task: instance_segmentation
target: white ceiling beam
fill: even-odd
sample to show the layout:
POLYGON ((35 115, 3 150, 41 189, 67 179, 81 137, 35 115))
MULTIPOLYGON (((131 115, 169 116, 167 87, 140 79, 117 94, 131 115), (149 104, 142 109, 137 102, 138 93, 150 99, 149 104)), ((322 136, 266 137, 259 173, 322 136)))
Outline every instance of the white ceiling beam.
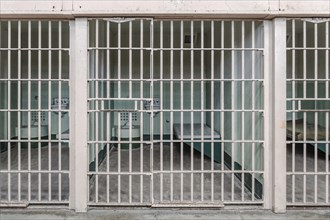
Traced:
POLYGON ((164 17, 175 17, 218 18, 259 18, 290 17, 325 17, 330 16, 330 11, 329 0, 234 0, 206 0, 202 1, 198 0, 124 0, 121 1, 111 0, 106 1, 102 0, 36 0, 0 0, 0 17, 4 18, 47 17, 62 17, 72 18, 76 17, 97 16, 95 17, 105 16, 109 17, 116 16, 141 16, 164 17))

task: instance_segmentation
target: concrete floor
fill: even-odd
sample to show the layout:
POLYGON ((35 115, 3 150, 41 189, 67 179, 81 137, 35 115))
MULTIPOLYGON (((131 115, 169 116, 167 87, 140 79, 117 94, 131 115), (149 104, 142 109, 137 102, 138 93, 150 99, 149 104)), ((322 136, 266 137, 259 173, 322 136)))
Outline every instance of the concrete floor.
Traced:
POLYGON ((20 210, 22 209, 0 210, 0 220, 13 220, 17 219, 32 220, 44 220, 48 219, 69 220, 85 220, 89 219, 102 220, 108 220, 112 219, 121 220, 132 220, 141 219, 145 220, 150 219, 172 219, 170 220, 179 219, 183 220, 185 219, 189 220, 196 219, 214 219, 219 220, 226 219, 242 219, 246 220, 249 219, 253 220, 258 219, 270 220, 274 219, 283 220, 310 219, 317 220, 330 219, 330 210, 289 210, 284 214, 275 214, 268 210, 239 210, 241 211, 233 210, 193 210, 171 209, 109 209, 105 210, 99 209, 90 210, 86 213, 75 213, 69 210, 62 210, 45 208, 41 209, 31 208, 20 210))
MULTIPOLYGON (((161 200, 161 192, 162 190, 162 201, 167 202, 171 201, 171 183, 173 192, 172 197, 174 201, 180 201, 180 197, 184 201, 190 201, 192 195, 195 202, 211 202, 212 189, 214 193, 214 201, 221 201, 221 174, 213 174, 213 186, 212 183, 212 178, 211 174, 206 174, 202 175, 197 172, 192 176, 189 174, 173 174, 172 177, 168 174, 163 174, 162 182, 160 174, 154 174, 153 190, 154 202, 158 204, 161 200), (161 183, 163 185, 161 190, 161 183)), ((120 155, 120 162, 121 172, 128 172, 130 164, 133 172, 139 172, 142 166, 144 172, 150 172, 150 146, 144 146, 142 149, 138 148, 131 151, 132 164, 129 163, 130 154, 129 150, 121 150, 120 155), (143 161, 141 165, 141 152, 143 155, 143 161)), ((196 151, 191 156, 191 148, 188 146, 182 146, 182 152, 179 144, 174 144, 172 149, 173 161, 172 170, 177 171, 191 171, 191 158, 193 158, 193 166, 196 171, 201 170, 202 159, 200 152, 196 151)), ((252 200, 251 192, 244 187, 242 191, 242 182, 236 177, 228 173, 224 174, 224 201, 230 201, 233 187, 234 200, 241 201, 243 193, 245 200, 252 200), (234 178, 232 185, 232 177, 234 178)), ((143 186, 140 185, 140 179, 141 175, 133 175, 131 182, 131 198, 133 203, 150 203, 150 176, 143 176, 143 186), (143 190, 142 201, 140 194, 143 190)), ((171 163, 171 146, 168 144, 164 144, 162 152, 160 146, 155 144, 153 154, 153 171, 158 172, 162 163, 164 171, 170 171, 171 163), (163 153, 163 159, 161 159, 161 152, 163 153)), ((117 203, 118 199, 118 175, 111 175, 109 183, 109 202, 117 203)), ((129 189, 130 187, 128 175, 121 175, 120 193, 121 203, 129 202, 129 189)), ((98 202, 106 202, 107 192, 107 179, 105 175, 98 175, 98 202)), ((118 171, 118 150, 113 150, 109 157, 109 171, 118 171)), ((90 201, 94 202, 96 194, 95 190, 96 186, 95 175, 90 182, 90 201)), ((205 170, 211 170, 211 159, 205 156, 203 158, 203 165, 205 170)), ((107 171, 107 160, 104 160, 99 167, 99 171, 107 171)), ((221 163, 214 163, 214 170, 221 170, 221 163)))

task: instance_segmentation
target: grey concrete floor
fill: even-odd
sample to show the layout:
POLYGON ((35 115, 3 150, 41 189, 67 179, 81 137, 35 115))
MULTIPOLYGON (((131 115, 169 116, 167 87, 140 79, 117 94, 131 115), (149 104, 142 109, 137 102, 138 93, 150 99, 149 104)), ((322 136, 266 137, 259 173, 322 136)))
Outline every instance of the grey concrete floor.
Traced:
POLYGON ((124 209, 90 210, 86 213, 74 213, 73 211, 67 210, 49 209, 45 208, 41 209, 29 208, 24 210, 0 210, 0 220, 8 220, 23 219, 28 220, 44 220, 48 219, 51 220, 55 219, 76 220, 92 219, 101 220, 109 220, 114 219, 118 220, 151 219, 172 219, 170 220, 179 219, 183 220, 185 219, 189 220, 196 219, 215 219, 219 220, 226 219, 261 219, 268 220, 277 219, 281 220, 288 219, 311 219, 315 220, 322 219, 330 219, 330 210, 289 210, 284 214, 275 214, 268 210, 216 210, 197 210, 163 209, 124 209))

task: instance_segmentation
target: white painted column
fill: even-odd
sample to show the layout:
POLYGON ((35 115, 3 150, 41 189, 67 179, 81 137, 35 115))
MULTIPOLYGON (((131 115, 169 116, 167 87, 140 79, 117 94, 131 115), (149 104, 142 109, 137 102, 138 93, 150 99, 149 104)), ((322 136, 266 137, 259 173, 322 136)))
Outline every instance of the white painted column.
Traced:
POLYGON ((273 73, 272 58, 273 51, 272 38, 273 34, 272 21, 264 21, 264 185, 263 189, 264 201, 264 209, 272 209, 272 181, 273 183, 272 167, 273 167, 271 162, 273 153, 272 151, 273 131, 273 77, 273 73))
POLYGON ((88 187, 87 174, 88 165, 87 156, 87 86, 88 64, 87 48, 88 44, 88 26, 87 19, 83 18, 77 18, 76 20, 70 22, 70 98, 70 208, 75 210, 77 212, 86 212, 87 210, 88 187))
POLYGON ((273 131, 272 158, 272 183, 273 201, 272 208, 275 213, 282 213, 286 212, 286 20, 283 18, 278 18, 273 20, 273 33, 272 37, 273 47, 273 72, 272 70, 273 78, 273 109, 274 113, 273 122, 273 131))

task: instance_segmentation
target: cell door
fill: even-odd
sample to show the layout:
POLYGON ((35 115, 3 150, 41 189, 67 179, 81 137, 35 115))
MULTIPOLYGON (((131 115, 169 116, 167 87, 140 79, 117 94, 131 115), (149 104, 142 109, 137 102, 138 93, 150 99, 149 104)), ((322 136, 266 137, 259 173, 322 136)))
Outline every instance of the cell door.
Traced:
POLYGON ((263 23, 255 21, 201 21, 132 19, 89 20, 89 87, 88 109, 89 131, 88 138, 89 172, 89 205, 173 207, 221 207, 227 204, 263 204, 263 85, 263 23))
POLYGON ((119 205, 150 205, 152 201, 152 174, 153 128, 153 104, 152 55, 152 20, 110 19, 112 20, 89 20, 89 77, 88 81, 89 95, 88 103, 89 107, 88 117, 89 123, 88 145, 89 165, 89 199, 90 205, 96 204, 119 205))

